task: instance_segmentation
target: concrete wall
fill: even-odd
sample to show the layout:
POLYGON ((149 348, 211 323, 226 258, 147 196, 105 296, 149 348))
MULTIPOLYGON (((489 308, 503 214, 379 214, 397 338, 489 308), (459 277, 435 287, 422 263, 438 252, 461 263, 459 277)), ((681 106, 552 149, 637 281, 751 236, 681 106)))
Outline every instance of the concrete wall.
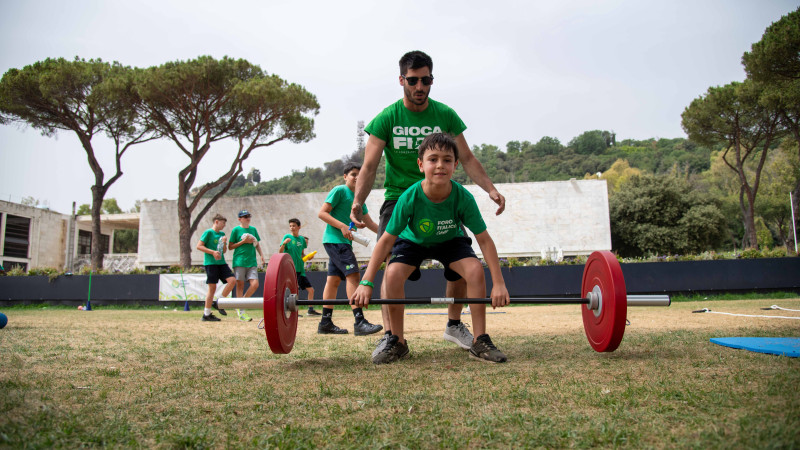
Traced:
MULTIPOLYGON (((611 245, 607 190, 605 180, 574 180, 554 182, 502 184, 495 185, 507 200, 506 212, 495 217, 496 206, 477 185, 465 186, 474 195, 501 256, 540 256, 543 249, 555 247, 561 249, 564 255, 582 255, 597 250, 611 250, 611 245)), ((308 252, 318 250, 315 261, 328 262, 321 242, 325 224, 316 217, 327 192, 220 199, 206 216, 192 238, 192 264, 202 265, 203 254, 194 248, 203 232, 212 226, 211 217, 218 212, 228 218, 227 233, 238 224, 236 213, 245 208, 253 215, 251 225, 257 228, 262 239, 262 248, 267 258, 278 249, 282 236, 288 232, 288 220, 294 216, 302 222, 301 234, 310 239, 308 252)), ((179 260, 177 211, 175 201, 142 201, 140 220, 139 249, 139 265, 144 266, 163 266, 177 264, 179 260)), ((367 207, 376 223, 383 199, 383 190, 375 190, 368 196, 367 207)), ((353 244, 358 260, 368 260, 375 243, 375 235, 369 231, 363 231, 372 241, 369 247, 353 244)), ((478 244, 474 243, 476 254, 481 254, 478 244)), ((228 253, 225 260, 230 262, 232 253, 228 253)))
POLYGON ((0 228, 0 258, 5 268, 11 261, 26 262, 29 268, 38 267, 46 267, 63 268, 65 263, 66 233, 68 216, 48 210, 4 201, 0 201, 0 215, 2 215, 2 224, 0 228), (3 252, 6 222, 5 218, 6 214, 22 217, 30 219, 28 258, 12 258, 2 256, 3 252))

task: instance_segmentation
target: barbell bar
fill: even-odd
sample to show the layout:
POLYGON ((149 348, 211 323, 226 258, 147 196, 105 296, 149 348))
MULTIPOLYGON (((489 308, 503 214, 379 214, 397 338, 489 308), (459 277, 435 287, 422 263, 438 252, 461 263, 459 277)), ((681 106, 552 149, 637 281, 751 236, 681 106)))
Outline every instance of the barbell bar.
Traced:
MULTIPOLYGON (((610 352, 616 350, 624 334, 628 306, 669 306, 671 302, 669 295, 627 295, 622 270, 615 256, 609 251, 598 251, 591 254, 584 268, 581 291, 585 296, 576 298, 556 297, 511 297, 511 303, 522 304, 580 304, 586 334, 592 348, 599 352, 610 352)), ((243 309, 264 309, 264 327, 269 346, 274 353, 285 354, 291 351, 295 340, 298 318, 298 307, 322 305, 349 305, 349 299, 329 299, 299 300, 294 262, 287 253, 275 253, 270 259, 265 276, 264 298, 220 298, 217 302, 218 308, 243 309)), ((491 299, 434 297, 398 299, 372 299, 369 304, 491 304, 491 299)))

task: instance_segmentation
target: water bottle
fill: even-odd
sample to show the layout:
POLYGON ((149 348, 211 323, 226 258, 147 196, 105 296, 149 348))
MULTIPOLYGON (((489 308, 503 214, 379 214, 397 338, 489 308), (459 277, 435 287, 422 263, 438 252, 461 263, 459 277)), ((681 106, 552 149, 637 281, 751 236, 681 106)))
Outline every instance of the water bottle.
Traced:
POLYGON ((352 241, 356 242, 364 246, 368 246, 370 243, 370 239, 356 231, 355 227, 353 222, 350 223, 350 228, 352 236, 352 241))
POLYGON ((219 239, 217 249, 218 252, 223 253, 225 252, 227 240, 227 237, 223 236, 223 237, 219 239))

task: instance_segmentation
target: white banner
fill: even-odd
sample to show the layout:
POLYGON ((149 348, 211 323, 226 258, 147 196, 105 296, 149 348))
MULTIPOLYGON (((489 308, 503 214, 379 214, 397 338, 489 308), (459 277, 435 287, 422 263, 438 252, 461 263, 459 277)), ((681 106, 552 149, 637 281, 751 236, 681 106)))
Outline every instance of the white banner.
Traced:
MULTIPOLYGON (((204 301, 208 290, 205 274, 161 274, 159 277, 159 300, 168 301, 180 300, 199 301, 204 301)), ((226 283, 218 283, 215 296, 219 297, 226 283)))

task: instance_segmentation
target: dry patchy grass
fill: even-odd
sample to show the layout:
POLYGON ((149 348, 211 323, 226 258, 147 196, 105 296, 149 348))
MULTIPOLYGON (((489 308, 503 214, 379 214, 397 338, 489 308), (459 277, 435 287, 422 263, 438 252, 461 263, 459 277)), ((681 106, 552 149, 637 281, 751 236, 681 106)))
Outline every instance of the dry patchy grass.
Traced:
MULTIPOLYGON (((611 354, 596 354, 584 339, 578 306, 513 307, 489 316, 489 329, 496 344, 510 356, 508 364, 492 365, 470 360, 465 352, 440 339, 447 317, 439 315, 406 315, 411 358, 392 365, 376 367, 368 359, 376 337, 318 336, 315 318, 301 317, 294 351, 288 355, 272 355, 256 322, 242 323, 229 316, 220 323, 201 323, 200 312, 96 309, 89 313, 63 309, 5 311, 11 321, 0 333, 0 344, 5 356, 0 368, 0 446, 20 448, 96 446, 164 448, 335 447, 361 448, 522 447, 797 447, 800 443, 800 360, 735 350, 710 344, 708 338, 727 336, 800 336, 800 322, 690 313, 701 308, 748 314, 800 314, 757 310, 774 303, 800 310, 800 300, 759 300, 674 304, 669 308, 633 308, 627 313, 631 323, 620 348, 611 354)), ((352 315, 338 309, 334 318, 338 325, 352 328, 352 315)), ((369 310, 366 317, 379 324, 379 310, 369 310)))

